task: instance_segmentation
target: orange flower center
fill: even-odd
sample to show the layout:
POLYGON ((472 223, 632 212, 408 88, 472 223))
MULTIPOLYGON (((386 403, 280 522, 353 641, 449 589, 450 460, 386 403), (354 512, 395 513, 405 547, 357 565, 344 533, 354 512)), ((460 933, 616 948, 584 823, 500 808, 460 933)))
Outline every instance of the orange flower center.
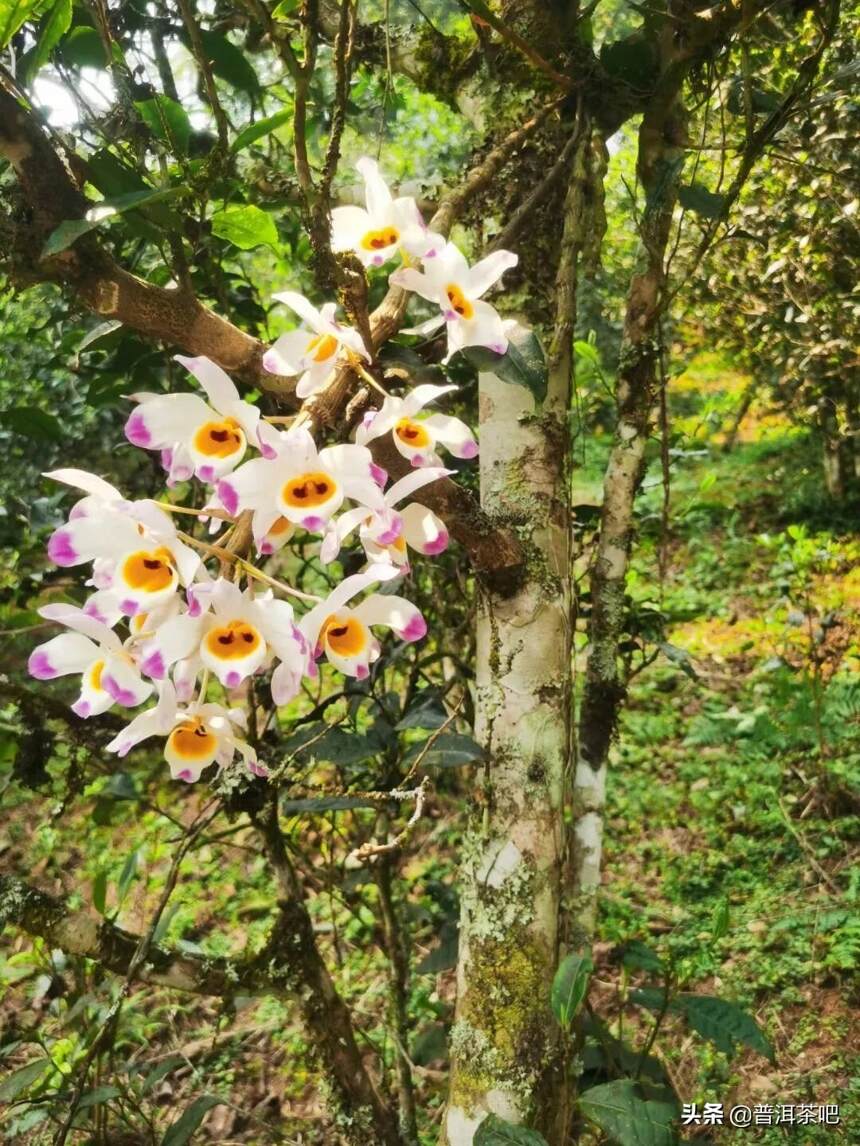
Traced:
POLYGON ((235 620, 212 630, 206 636, 205 643, 210 654, 220 659, 229 660, 242 659, 258 649, 263 640, 256 629, 245 621, 235 620))
POLYGON ((124 561, 120 571, 121 577, 126 584, 133 589, 154 593, 169 587, 172 583, 174 575, 170 552, 162 548, 154 551, 138 551, 129 555, 124 561))
POLYGON ((332 615, 323 624, 319 640, 333 652, 341 656, 349 657, 358 655, 364 650, 366 641, 364 627, 357 620, 348 617, 344 618, 332 615))
POLYGON ((212 756, 217 747, 217 738, 203 723, 201 719, 197 718, 184 722, 176 727, 171 733, 168 739, 168 745, 177 756, 192 761, 198 761, 212 756))
POLYGON ((432 444, 430 436, 421 424, 409 418, 402 418, 395 424, 395 432, 399 439, 407 445, 419 449, 423 449, 432 444))
POLYGON ((466 297, 463 292, 457 285, 452 283, 446 287, 446 294, 449 302, 452 308, 457 314, 466 319, 471 319, 474 315, 474 308, 472 304, 466 297))
POLYGON ((319 335, 309 341, 305 349, 305 355, 312 355, 314 362, 323 362, 332 356, 338 348, 338 340, 333 335, 327 334, 319 335))
POLYGON ((397 243, 400 237, 399 231, 393 227, 389 227, 367 232, 361 239, 361 245, 365 250, 376 251, 382 250, 397 243))
POLYGON ((99 660, 93 664, 89 672, 89 683, 92 688, 97 691, 102 691, 101 679, 105 664, 104 660, 99 660))
POLYGON ((228 457, 242 449, 245 444, 244 435, 235 419, 227 417, 222 421, 205 423, 196 431, 193 441, 194 448, 201 454, 205 456, 221 458, 228 457))
POLYGON ((274 537, 278 537, 292 530, 294 525, 286 518, 281 515, 268 530, 268 534, 274 537))
POLYGON ((336 491, 336 484, 330 476, 323 472, 313 472, 300 475, 292 479, 284 486, 282 494, 285 503, 295 508, 308 508, 320 506, 330 500, 336 491))

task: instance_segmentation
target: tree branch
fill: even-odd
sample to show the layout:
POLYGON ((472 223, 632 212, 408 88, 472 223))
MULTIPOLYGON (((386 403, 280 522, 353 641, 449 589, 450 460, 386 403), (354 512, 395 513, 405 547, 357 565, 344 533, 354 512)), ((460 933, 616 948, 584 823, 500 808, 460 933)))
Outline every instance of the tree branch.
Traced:
POLYGON ((175 346, 190 354, 208 356, 246 383, 286 397, 294 394, 295 380, 266 372, 261 363, 266 346, 205 306, 186 290, 158 287, 124 270, 105 252, 93 235, 86 235, 55 257, 39 258, 46 239, 62 221, 82 219, 93 204, 84 196, 71 170, 59 155, 33 112, 22 105, 0 82, 0 155, 13 166, 23 193, 22 202, 27 217, 11 254, 12 273, 24 282, 51 281, 72 289, 76 298, 101 317, 116 319, 147 337, 175 346))
MULTIPOLYGON (((106 920, 99 921, 87 912, 71 910, 61 899, 35 888, 13 875, 1 875, 0 880, 0 926, 12 925, 70 954, 89 958, 118 975, 127 975, 133 958, 141 942, 141 936, 129 932, 106 920)), ((169 951, 154 945, 149 948, 145 962, 136 968, 134 979, 196 994, 230 997, 237 993, 255 995, 290 994, 287 985, 270 975, 265 960, 260 956, 245 960, 234 960, 221 957, 201 957, 169 951)))

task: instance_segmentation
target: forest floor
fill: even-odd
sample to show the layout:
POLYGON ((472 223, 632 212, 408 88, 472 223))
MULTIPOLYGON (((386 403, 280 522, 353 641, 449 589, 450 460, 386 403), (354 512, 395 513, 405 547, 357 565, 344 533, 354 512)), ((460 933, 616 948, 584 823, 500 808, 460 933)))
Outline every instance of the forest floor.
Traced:
MULTIPOLYGON (((640 968, 657 955, 682 991, 729 999, 754 1016, 775 1047, 774 1061, 750 1049, 729 1055, 669 1014, 651 1049, 684 1101, 760 1106, 839 1103, 842 1126, 689 1127, 682 1132, 692 1140, 819 1143, 860 1138, 860 1065, 856 975, 860 952, 857 782, 860 756, 860 547, 849 508, 836 506, 822 493, 819 461, 805 433, 751 407, 731 452, 723 452, 724 429, 746 381, 704 356, 674 389, 670 530, 665 532, 660 465, 651 466, 640 508, 640 540, 630 584, 632 682, 608 785, 605 870, 591 1004, 612 1034, 642 1048, 654 1015, 633 1002, 631 991, 656 981, 640 968), (638 961, 622 957, 640 943, 638 961)), ((102 1060, 90 1091, 93 1114, 112 1103, 111 1146, 158 1141, 183 1107, 205 1093, 218 1097, 195 1142, 327 1144, 308 1060, 288 1000, 238 999, 230 1006, 141 987, 124 1011, 113 1061, 102 1060)), ((67 812, 11 784, 5 788, 0 863, 59 893, 72 891, 139 931, 163 882, 177 828, 126 783, 105 775, 67 812)), ((439 803, 419 845, 403 862, 401 877, 408 889, 414 964, 411 1009, 417 1020, 410 1048, 420 1092, 424 1143, 433 1143, 444 1090, 445 1032, 453 997, 455 865, 463 789, 439 783, 439 803)), ((69 1075, 104 1016, 117 981, 11 931, 0 946, 0 1054, 11 1071, 47 1049, 59 1071, 46 1087, 69 1075)), ((260 944, 273 890, 251 834, 240 822, 233 834, 193 853, 161 930, 166 942, 206 953, 231 953, 230 934, 260 944)), ((318 931, 328 937, 340 987, 360 1018, 366 1043, 393 1049, 384 1018, 387 987, 375 946, 374 890, 334 865, 320 867, 321 886, 334 871, 343 882, 316 898, 318 931)), ((45 1105, 19 1102, 0 1116, 5 1141, 36 1144, 51 1140, 45 1105)), ((584 530, 597 497, 607 443, 597 439, 578 460, 576 490, 584 530)), ((331 818, 321 817, 303 830, 325 856, 340 846, 331 818)), ((12 751, 0 744, 0 792, 6 783, 12 751)), ((169 808, 171 788, 156 783, 144 790, 169 808)), ((57 768, 68 767, 70 748, 55 745, 57 768)))

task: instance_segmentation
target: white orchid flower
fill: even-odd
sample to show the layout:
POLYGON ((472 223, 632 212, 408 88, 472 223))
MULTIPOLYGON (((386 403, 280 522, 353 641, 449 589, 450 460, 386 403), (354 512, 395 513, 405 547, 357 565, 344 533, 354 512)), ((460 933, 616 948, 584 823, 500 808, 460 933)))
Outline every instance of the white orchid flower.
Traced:
POLYGON ((161 451, 163 464, 168 473, 168 485, 195 475, 205 482, 213 482, 228 473, 242 460, 249 442, 266 454, 272 451, 271 439, 276 432, 261 417, 257 407, 242 400, 233 382, 219 366, 206 357, 186 357, 178 355, 174 358, 188 369, 200 383, 209 398, 209 404, 196 394, 178 393, 164 395, 145 392, 133 394, 130 398, 139 403, 125 425, 125 435, 131 443, 142 448, 161 451))
POLYGON ((482 296, 500 279, 504 272, 517 264, 518 256, 512 252, 501 250, 492 253, 470 268, 463 253, 452 243, 448 243, 436 258, 424 264, 423 272, 408 267, 400 268, 389 277, 391 283, 416 293, 439 306, 441 314, 416 327, 403 332, 414 334, 430 334, 447 322, 448 352, 444 361, 448 361, 455 352, 469 346, 484 346, 502 355, 507 351, 508 341, 505 322, 491 305, 483 301, 482 296))
POLYGON ((470 429, 461 419, 441 414, 428 415, 421 413, 426 405, 458 387, 423 384, 416 387, 404 397, 388 396, 379 411, 369 412, 356 432, 356 443, 363 445, 391 431, 397 450, 416 467, 442 464, 435 451, 437 445, 444 445, 454 456, 464 459, 474 458, 478 452, 478 445, 470 429))
POLYGON ((107 749, 123 757, 136 745, 154 736, 166 736, 164 755, 169 765, 172 778, 189 782, 196 781, 206 767, 214 763, 223 769, 231 764, 237 751, 250 771, 256 775, 266 775, 266 770, 258 761, 255 751, 237 732, 246 730, 246 717, 243 710, 212 703, 195 703, 183 709, 178 706, 176 692, 168 680, 159 685, 159 699, 156 706, 139 715, 107 745, 107 749))
POLYGON ((245 463, 233 474, 218 483, 217 492, 221 502, 231 515, 249 509, 254 510, 252 523, 253 535, 259 549, 281 517, 312 532, 321 532, 347 497, 369 509, 383 508, 382 494, 373 477, 372 460, 369 450, 360 445, 338 444, 318 451, 309 432, 301 427, 280 435, 277 455, 272 459, 258 459, 245 463))
POLYGON ((309 647, 302 632, 295 624, 292 606, 269 592, 256 596, 242 591, 232 582, 220 578, 208 584, 195 587, 192 600, 201 608, 165 620, 143 647, 142 671, 156 679, 164 678, 169 668, 177 662, 191 659, 212 671, 226 688, 236 688, 247 678, 274 659, 280 661, 272 677, 272 694, 276 705, 285 704, 297 694, 303 676, 309 669, 309 647))
POLYGON ((427 633, 427 626, 422 614, 412 603, 401 597, 373 593, 354 608, 345 607, 351 599, 371 585, 397 577, 400 571, 394 567, 378 563, 372 570, 348 577, 338 585, 324 601, 313 607, 298 623, 315 655, 325 655, 329 663, 346 675, 364 680, 369 676, 370 666, 380 655, 380 644, 371 632, 371 626, 388 626, 402 641, 417 641, 427 633))
POLYGON ((414 501, 399 512, 394 507, 424 486, 454 472, 437 466, 416 471, 395 482, 384 495, 385 509, 367 514, 366 510, 359 508, 347 511, 333 520, 321 546, 320 559, 327 564, 336 558, 346 538, 358 527, 361 543, 369 560, 389 562, 405 573, 409 568, 407 546, 426 555, 435 555, 444 551, 450 539, 444 524, 431 510, 414 501))
POLYGON ((126 501, 113 486, 96 476, 77 469, 60 469, 44 475, 83 490, 88 495, 73 507, 68 522, 53 533, 48 543, 48 556, 55 564, 65 567, 90 562, 94 563, 93 583, 98 590, 112 590, 116 607, 122 614, 131 616, 140 611, 147 611, 168 601, 180 583, 188 585, 201 567, 198 555, 178 538, 172 519, 152 500, 126 501))
POLYGON ((59 623, 74 631, 62 634, 40 645, 31 654, 27 665, 30 674, 41 681, 66 675, 81 674, 82 680, 81 694, 71 708, 81 719, 104 713, 115 703, 125 707, 136 707, 151 695, 154 686, 142 679, 140 670, 131 654, 114 632, 74 605, 54 604, 37 610, 42 617, 59 623))
POLYGON ((337 207, 332 212, 332 250, 337 251, 353 250, 365 266, 381 266, 401 250, 420 258, 430 260, 445 246, 443 237, 428 230, 414 199, 410 197, 394 198, 380 173, 376 161, 368 157, 362 157, 355 165, 365 181, 366 210, 356 206, 337 207))
POLYGON ((288 291, 274 295, 275 299, 284 303, 302 318, 309 329, 302 328, 283 334, 263 356, 263 367, 274 374, 301 375, 296 388, 297 397, 304 399, 323 389, 334 367, 339 352, 343 349, 348 353, 370 361, 370 356, 360 334, 351 327, 341 325, 335 320, 336 303, 327 303, 319 310, 299 293, 288 291))

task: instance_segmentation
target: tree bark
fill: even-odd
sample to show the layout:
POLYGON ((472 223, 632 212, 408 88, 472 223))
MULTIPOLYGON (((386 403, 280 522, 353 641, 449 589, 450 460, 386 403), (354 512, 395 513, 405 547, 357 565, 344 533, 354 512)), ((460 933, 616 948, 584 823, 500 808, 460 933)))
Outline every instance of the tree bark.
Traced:
POLYGON ((559 1074, 558 1030, 550 1010, 550 990, 562 939, 562 895, 568 848, 564 814, 572 760, 572 648, 569 451, 569 412, 577 261, 588 217, 587 141, 582 128, 568 188, 556 290, 556 324, 549 356, 546 398, 541 406, 530 391, 487 372, 479 375, 481 502, 489 516, 514 524, 526 554, 522 577, 512 591, 481 583, 478 595, 476 706, 476 733, 486 753, 481 786, 474 802, 464 847, 456 1019, 451 1038, 451 1084, 442 1141, 447 1146, 471 1146, 476 1131, 489 1112, 517 1124, 528 1120, 543 1130, 552 1146, 561 1142, 567 1107, 566 1080, 559 1074))
MULTIPOLYGON (((634 532, 634 503, 645 469, 645 457, 657 392, 662 344, 660 321, 665 308, 665 258, 671 228, 686 129, 686 115, 678 97, 682 76, 676 75, 673 85, 659 95, 645 114, 639 132, 638 171, 647 198, 640 229, 639 268, 630 281, 616 387, 618 419, 604 481, 599 535, 590 580, 591 601, 587 670, 579 721, 578 754, 573 794, 575 849, 573 880, 574 944, 587 945, 593 937, 601 870, 604 802, 609 751, 626 690, 619 663, 618 647, 625 625, 625 584, 634 532)), ((664 33, 664 74, 672 75, 672 31, 664 33)))

